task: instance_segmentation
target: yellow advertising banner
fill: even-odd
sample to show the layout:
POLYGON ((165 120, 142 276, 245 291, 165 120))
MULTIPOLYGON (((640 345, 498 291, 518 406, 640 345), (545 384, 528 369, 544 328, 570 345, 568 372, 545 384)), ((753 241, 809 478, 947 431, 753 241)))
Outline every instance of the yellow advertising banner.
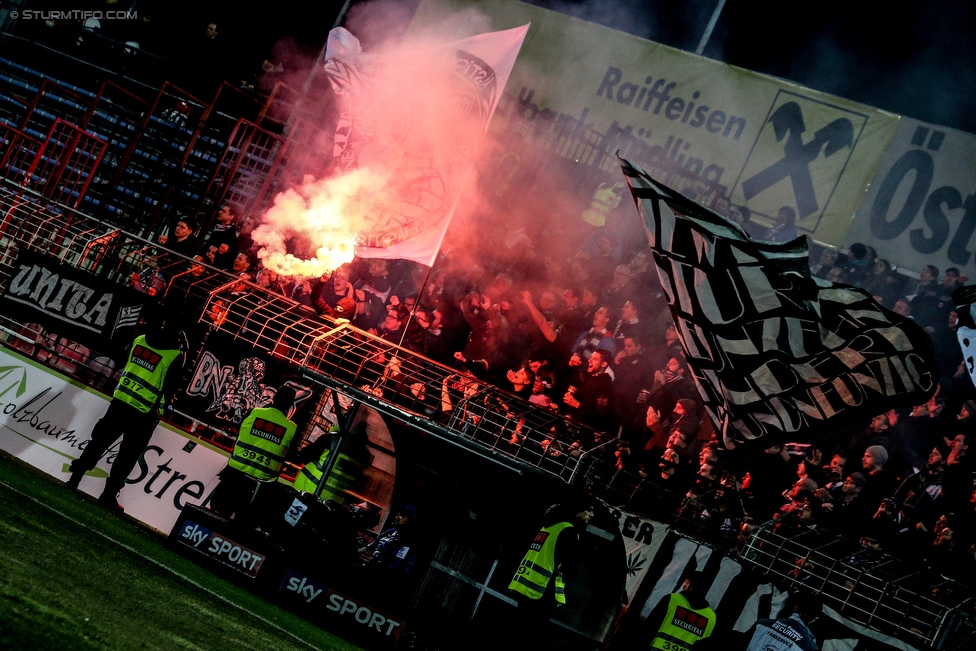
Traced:
POLYGON ((520 106, 522 118, 579 123, 617 144, 622 137, 637 140, 639 145, 724 188, 732 204, 749 208, 755 221, 769 226, 783 205, 796 209, 798 230, 821 242, 840 245, 898 123, 897 115, 682 51, 612 29, 513 0, 421 0, 410 30, 419 32, 472 12, 483 14, 494 30, 532 23, 505 91, 520 106))

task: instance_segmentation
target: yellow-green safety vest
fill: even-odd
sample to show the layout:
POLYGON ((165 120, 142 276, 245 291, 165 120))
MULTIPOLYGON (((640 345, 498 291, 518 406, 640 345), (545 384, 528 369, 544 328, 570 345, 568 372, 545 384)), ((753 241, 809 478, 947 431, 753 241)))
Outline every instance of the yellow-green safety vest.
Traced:
MULTIPOLYGON (((362 467, 361 463, 350 457, 340 452, 320 494, 320 500, 330 500, 342 505, 351 502, 346 491, 356 480, 362 467)), ((326 449, 316 463, 307 463, 297 475, 293 485, 296 490, 309 493, 314 493, 322 476, 330 451, 326 449)))
POLYGON ((697 641, 709 637, 714 629, 716 616, 713 610, 708 607, 697 609, 692 608, 686 597, 679 593, 673 593, 670 597, 668 609, 662 624, 652 640, 650 647, 664 651, 688 651, 692 649, 697 641))
POLYGON ((555 598, 558 607, 566 604, 565 585, 562 573, 555 563, 555 550, 558 537, 565 530, 574 527, 570 522, 560 522, 541 529, 530 546, 509 586, 509 590, 519 593, 531 599, 541 599, 551 580, 555 580, 555 598))
POLYGON ((134 340, 127 363, 123 369, 119 382, 113 394, 114 398, 131 406, 142 413, 149 413, 155 408, 161 409, 164 403, 162 390, 166 374, 170 366, 180 356, 181 351, 177 349, 156 349, 147 343, 144 334, 134 340))
POLYGON ((284 462, 284 457, 290 446, 298 426, 278 409, 272 407, 252 409, 240 426, 238 438, 229 461, 227 465, 261 481, 269 481, 277 478, 284 462))

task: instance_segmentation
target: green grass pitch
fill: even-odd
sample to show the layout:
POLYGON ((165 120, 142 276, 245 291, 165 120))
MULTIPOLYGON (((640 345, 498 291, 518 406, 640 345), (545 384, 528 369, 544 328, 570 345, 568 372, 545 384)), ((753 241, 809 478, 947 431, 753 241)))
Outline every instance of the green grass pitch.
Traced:
POLYGON ((355 651, 359 648, 250 593, 220 579, 163 547, 163 537, 131 520, 111 514, 88 499, 64 489, 62 484, 0 451, 0 650, 42 650, 135 649, 264 650, 289 651, 322 650, 355 651))

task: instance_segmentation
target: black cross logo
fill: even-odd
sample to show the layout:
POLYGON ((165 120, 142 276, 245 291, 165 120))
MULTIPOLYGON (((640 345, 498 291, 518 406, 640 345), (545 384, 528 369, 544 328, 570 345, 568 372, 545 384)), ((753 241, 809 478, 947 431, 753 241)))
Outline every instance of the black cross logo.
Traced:
POLYGON ((745 181, 742 185, 746 201, 786 178, 790 178, 796 200, 798 213, 801 218, 818 211, 818 204, 808 164, 818 158, 823 147, 825 157, 829 157, 844 147, 850 147, 853 142, 854 126, 848 118, 839 118, 817 131, 809 143, 803 144, 802 135, 806 130, 801 108, 796 102, 789 102, 779 107, 770 118, 778 142, 790 133, 784 145, 785 156, 745 181))

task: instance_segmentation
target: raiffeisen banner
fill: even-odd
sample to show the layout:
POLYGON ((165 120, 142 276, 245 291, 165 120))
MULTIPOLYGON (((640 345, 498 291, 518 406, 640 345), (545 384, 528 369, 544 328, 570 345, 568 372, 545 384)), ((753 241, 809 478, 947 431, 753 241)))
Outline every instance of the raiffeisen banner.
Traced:
POLYGON ((971 279, 976 277, 973 236, 976 229, 976 136, 907 118, 903 118, 863 201, 846 239, 847 243, 860 242, 874 247, 881 257, 898 266, 920 272, 925 265, 934 264, 942 275, 947 267, 955 267, 971 279))
POLYGON ((821 242, 840 245, 897 126, 898 116, 770 77, 711 60, 588 22, 511 0, 422 0, 410 28, 419 30, 462 10, 475 10, 489 16, 494 30, 532 23, 505 90, 523 104, 522 114, 540 120, 574 120, 602 134, 629 133, 681 166, 726 187, 731 203, 748 207, 757 221, 769 224, 784 205, 796 209, 798 230, 821 242))
MULTIPOLYGON (((107 397, 0 346, 0 448, 62 481, 69 478, 68 465, 81 454, 92 428, 108 407, 107 397)), ((158 425, 149 444, 140 457, 119 497, 125 513, 166 534, 171 530, 185 505, 205 503, 218 481, 216 474, 227 464, 225 455, 164 425, 158 425)), ((80 490, 94 497, 101 493, 118 450, 117 442, 81 481, 80 490)))

